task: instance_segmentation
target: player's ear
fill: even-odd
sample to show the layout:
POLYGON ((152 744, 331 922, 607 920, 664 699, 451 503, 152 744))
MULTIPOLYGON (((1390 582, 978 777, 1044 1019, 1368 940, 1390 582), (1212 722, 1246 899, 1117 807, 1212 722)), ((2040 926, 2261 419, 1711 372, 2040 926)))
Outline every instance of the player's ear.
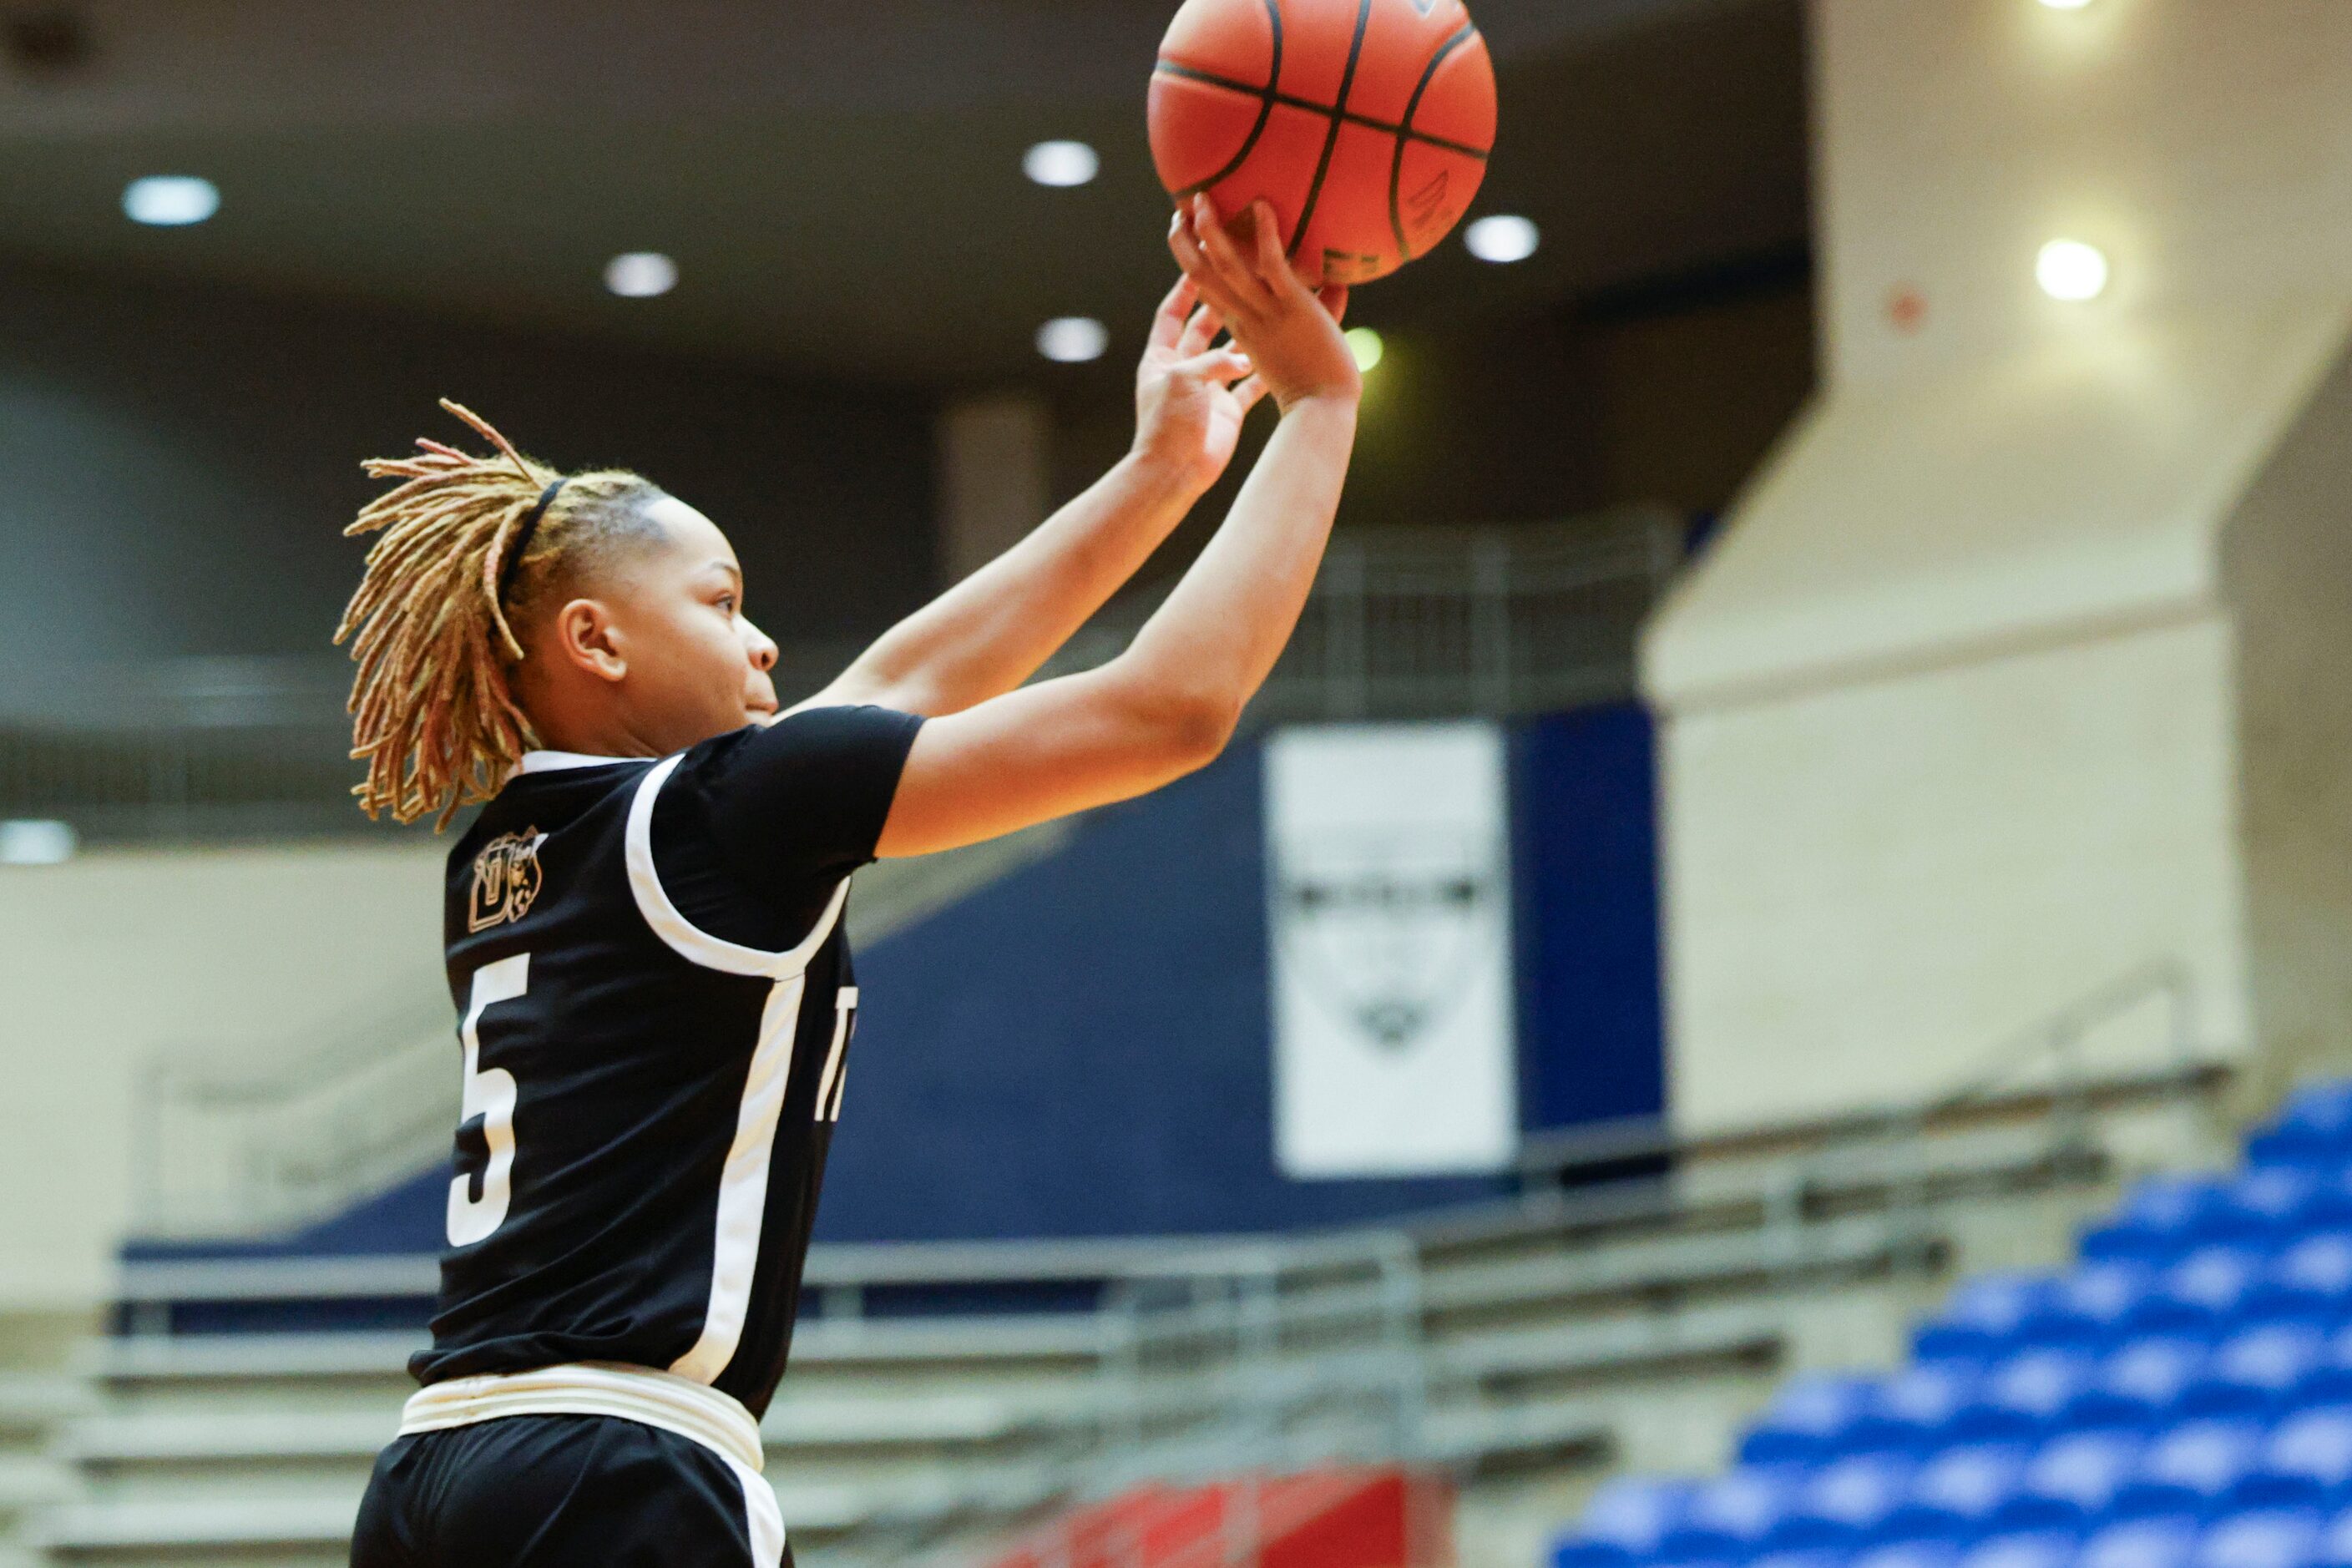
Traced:
POLYGON ((626 675, 626 660, 621 650, 614 620, 607 607, 597 600, 583 598, 567 602, 557 614, 553 625, 555 645, 562 660, 592 676, 609 682, 618 682, 626 675))

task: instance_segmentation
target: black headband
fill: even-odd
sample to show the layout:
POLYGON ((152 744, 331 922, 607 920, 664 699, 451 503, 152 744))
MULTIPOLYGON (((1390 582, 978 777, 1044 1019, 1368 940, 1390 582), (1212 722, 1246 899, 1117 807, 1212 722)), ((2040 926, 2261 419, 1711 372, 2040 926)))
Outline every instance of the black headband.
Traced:
POLYGON ((500 572, 497 586, 497 601, 501 606, 505 603, 523 558, 544 515, 554 500, 568 480, 568 477, 560 477, 546 486, 521 522, 500 572))

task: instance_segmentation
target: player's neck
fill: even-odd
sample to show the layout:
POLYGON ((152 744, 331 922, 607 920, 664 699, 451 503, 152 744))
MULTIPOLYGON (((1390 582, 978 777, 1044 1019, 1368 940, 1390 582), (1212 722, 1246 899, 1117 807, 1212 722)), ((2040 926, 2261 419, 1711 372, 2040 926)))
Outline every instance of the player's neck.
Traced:
POLYGON ((602 757, 654 757, 666 754, 665 750, 635 731, 616 715, 586 715, 532 712, 531 717, 540 750, 602 757))

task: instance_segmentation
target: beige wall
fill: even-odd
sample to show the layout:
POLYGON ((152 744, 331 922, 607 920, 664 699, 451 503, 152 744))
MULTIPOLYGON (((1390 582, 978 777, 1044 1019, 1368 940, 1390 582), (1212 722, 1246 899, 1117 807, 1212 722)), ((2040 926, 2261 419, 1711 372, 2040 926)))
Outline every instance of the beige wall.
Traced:
POLYGON ((308 1037, 348 1040, 355 1014, 439 984, 440 847, 379 849, 325 847, 91 855, 60 867, 0 868, 0 1310, 74 1305, 108 1289, 110 1262, 131 1211, 135 1082, 157 1054, 245 1058, 264 1047, 295 1048, 308 1037))
POLYGON ((2336 760, 2352 739, 2352 700, 2314 691, 2320 669, 2352 668, 2343 498, 2352 494, 2352 434, 2338 368, 2352 322, 2352 8, 2328 0, 2097 0, 2072 14, 2021 0, 1818 0, 1813 8, 1826 389, 1751 485, 1719 546, 1649 630, 1643 679, 1663 715, 1671 1075, 1676 1116, 1696 1127, 1917 1097, 1959 1083, 2000 1040, 2142 962, 2179 959, 2197 975, 2199 1039, 2219 1052, 2274 1036, 2312 1064, 2352 1035, 2352 890, 2333 869, 2347 795, 2336 760), (2102 245, 2116 268, 2108 293, 2079 306, 2043 298, 2032 270, 2041 243, 2063 236, 2102 245), (1906 289, 1926 302, 1915 331, 1886 309, 1906 289))
MULTIPOLYGON (((1670 1101, 1685 1125, 1717 1127, 1911 1100, 1957 1085, 2003 1043, 2154 957, 2187 960, 2198 981, 2197 1036, 2209 1043, 2243 1038, 2241 907, 2231 837, 2235 812, 2230 631, 2204 616, 1883 680, 1864 680, 1679 718, 1665 731, 1665 936, 1672 957, 1670 1101)), ((2166 1021, 2152 1006, 2102 1054, 2158 1042, 2166 1021)))
POLYGON ((2265 1058, 2261 1090, 2320 1069, 2345 1070, 2352 1058, 2352 353, 2340 359, 2227 528, 2221 565, 2240 644, 2240 782, 2254 1015, 2265 1058))

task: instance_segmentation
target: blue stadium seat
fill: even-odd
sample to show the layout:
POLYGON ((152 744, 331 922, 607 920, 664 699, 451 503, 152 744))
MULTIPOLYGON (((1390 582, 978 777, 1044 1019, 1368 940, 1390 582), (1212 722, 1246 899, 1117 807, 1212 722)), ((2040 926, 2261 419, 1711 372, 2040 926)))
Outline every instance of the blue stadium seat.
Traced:
POLYGON ((1553 1558, 1555 1568, 1613 1568, 1652 1557, 1685 1514, 1696 1485, 1680 1479, 1620 1477, 1600 1487, 1589 1503, 1575 1533, 1557 1544, 1553 1558))
POLYGON ((2265 1260, 2261 1254, 2246 1247, 2217 1244, 2201 1247, 2161 1272, 2127 1315, 2125 1324, 2137 1332, 2176 1331, 2218 1332, 2235 1317, 2263 1271, 2265 1260))
POLYGON ((2110 1259, 2086 1263, 2054 1280, 2020 1331, 2020 1341, 2035 1343, 2088 1345, 2107 1342, 2122 1332, 2122 1326, 2152 1286, 2157 1273, 2154 1266, 2144 1260, 2110 1259))
POLYGON ((2196 1515, 2187 1512, 2167 1512, 2120 1521, 2099 1529, 2084 1541, 2074 1568, 2187 1568, 2198 1545, 2200 1531, 2196 1515))
POLYGON ((2224 1190, 2222 1210, 2209 1228, 2214 1240, 2236 1240, 2268 1249, 2315 1230, 2352 1223, 2352 1185, 2346 1184, 2341 1170, 2295 1165, 2256 1165, 2231 1180, 2224 1190))
POLYGON ((2249 1312, 2263 1316, 2305 1316, 2318 1320, 2342 1321, 2352 1316, 2352 1232, 2330 1228, 2304 1236, 2276 1254, 2249 1293, 2245 1305, 2249 1312))
POLYGON ((1846 1456, 1819 1468, 1788 1507, 1771 1533, 1769 1544, 1782 1550, 1853 1546, 1878 1529, 1909 1495, 1916 1462, 1903 1454, 1884 1452, 1846 1456))
POLYGON ((2204 1531, 2190 1560, 2192 1568, 2308 1568, 2317 1549, 2325 1521, 2318 1510, 2288 1508, 2251 1510, 2217 1520, 2204 1531))
POLYGON ((1748 1431, 1739 1450, 1743 1463, 1760 1465, 1817 1458, 1846 1447, 1848 1436, 1876 1397, 1876 1381, 1845 1375, 1801 1378, 1786 1386, 1767 1413, 1748 1431))
POLYGON ((2093 1385, 2096 1364, 2085 1352, 2045 1346, 2025 1352, 1991 1366, 1950 1426, 1951 1436, 1963 1441, 2019 1439, 2039 1436, 2058 1424, 2063 1414, 2076 1405, 2093 1385))
POLYGON ((2326 1337, 2317 1325, 2301 1320, 2260 1324, 2242 1330, 2218 1344, 2200 1373, 2182 1393, 2178 1407, 2181 1415, 2260 1414, 2284 1404, 2291 1391, 2306 1382, 2318 1367, 2326 1351, 2326 1337))
POLYGON ((1744 1467, 1699 1486, 1662 1543, 1669 1559, 1743 1558, 1755 1554, 1794 1504, 1807 1477, 1798 1466, 1744 1467))
POLYGON ((2000 1534, 1983 1539, 1962 1555, 1958 1568, 2073 1568, 2079 1547, 2079 1538, 2070 1531, 2037 1531, 2000 1534))
POLYGON ((1790 1549, 1770 1552, 1746 1561, 1740 1568, 1848 1568, 1850 1554, 1842 1549, 1790 1549))
POLYGON ((2042 1310, 2053 1286, 2048 1275, 2011 1273, 1985 1275, 1967 1281, 1955 1289, 1939 1312, 1920 1325, 1914 1334, 1914 1352, 1921 1361, 1984 1360, 2007 1352, 2018 1343, 2022 1328, 2042 1310))
POLYGON ((2249 1142, 2249 1156, 2259 1164, 2337 1165, 2352 1160, 2352 1080, 2313 1085, 2293 1095, 2270 1127, 2249 1142))
POLYGON ((1911 1366, 1882 1383, 1847 1436, 1850 1445, 1859 1449, 1896 1448, 1918 1451, 1944 1446, 1950 1438, 1956 1418, 1974 1399, 1982 1377, 1975 1367, 1965 1363, 1933 1363, 1911 1366))
POLYGON ((2326 1405, 2294 1413, 2271 1431, 2252 1470, 2240 1481, 2234 1500, 2245 1505, 2315 1505, 2352 1492, 2352 1405, 2326 1405))
POLYGON ((2152 1334, 2126 1342, 2114 1349, 2096 1367, 2094 1378, 2068 1413, 2071 1424, 2084 1426, 2149 1424, 2167 1417, 2178 1405, 2186 1390, 2201 1375, 2212 1353, 2207 1340, 2179 1334, 2152 1334))
POLYGON ((2079 1250, 2085 1260, 2130 1259, 2167 1262, 2186 1253, 2201 1241, 2210 1239, 2227 1204, 2222 1182, 2209 1176, 2157 1176, 2137 1183, 2108 1221, 2084 1233, 2079 1250))
POLYGON ((2033 1451, 2021 1443, 1985 1443, 1952 1447, 1934 1456, 1915 1473, 1907 1499, 1884 1523, 1886 1537, 1958 1541, 1981 1535, 1999 1511, 2017 1492, 2033 1451))
POLYGON ((2294 1392, 2295 1402, 2305 1405, 2352 1402, 2352 1324, 2330 1331, 2320 1362, 2313 1368, 2294 1392))
POLYGON ((2106 1512, 2138 1469, 2147 1441, 2140 1432, 2123 1428, 2084 1429, 2062 1435, 2038 1449, 2025 1467, 2013 1494, 1996 1518, 2010 1529, 2076 1528, 2106 1512))
POLYGON ((2332 1514, 2325 1525, 2312 1556, 2315 1568, 2352 1568, 2352 1508, 2332 1514))
POLYGON ((1961 1553, 1959 1546, 1953 1542, 1935 1539, 1916 1539, 1892 1542, 1865 1550, 1851 1560, 1851 1568, 1958 1568, 1961 1553))
POLYGON ((2143 1452, 2139 1466, 2115 1500, 2114 1510, 2120 1514, 2160 1514, 2173 1511, 2203 1512, 2212 1508, 2254 1468, 2263 1440, 2263 1428, 2252 1420, 2209 1418, 2185 1422, 2156 1434, 2143 1452))

